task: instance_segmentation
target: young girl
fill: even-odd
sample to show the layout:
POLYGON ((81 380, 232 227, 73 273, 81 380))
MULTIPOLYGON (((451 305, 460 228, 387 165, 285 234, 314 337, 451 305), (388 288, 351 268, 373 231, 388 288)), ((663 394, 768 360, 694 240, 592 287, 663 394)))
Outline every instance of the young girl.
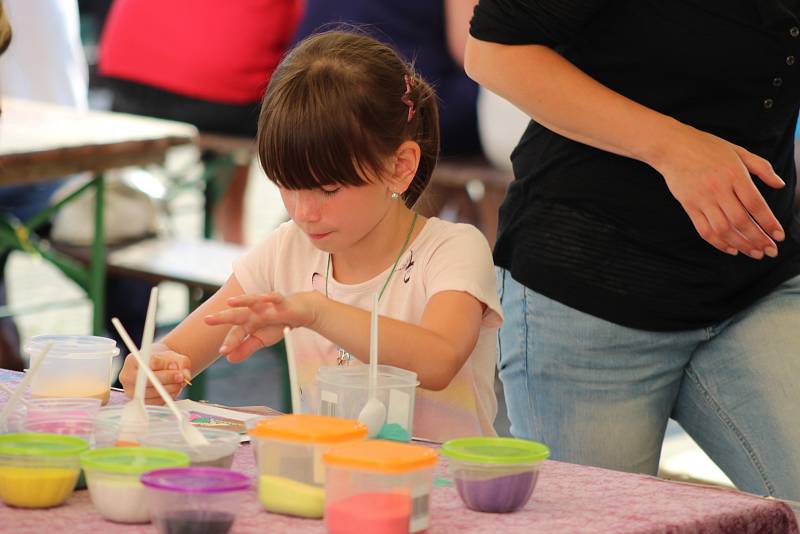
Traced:
MULTIPOLYGON (((275 72, 263 100, 258 137, 259 157, 268 177, 277 184, 291 220, 279 227, 236 263, 227 284, 162 340, 151 363, 172 394, 179 393, 184 378, 205 368, 222 353, 232 362, 240 362, 259 348, 281 340, 283 326, 292 326, 300 387, 310 392, 318 367, 368 363, 370 308, 374 294, 379 294, 379 351, 381 363, 415 371, 420 381, 415 408, 414 435, 439 441, 458 436, 490 434, 497 407, 493 387, 496 358, 496 330, 502 322, 490 249, 483 235, 473 227, 420 216, 411 209, 428 183, 436 160, 439 142, 437 106, 433 90, 392 49, 364 35, 337 31, 310 36, 290 52, 275 72)), ((129 356, 119 378, 128 392, 132 390, 136 365, 129 356)))

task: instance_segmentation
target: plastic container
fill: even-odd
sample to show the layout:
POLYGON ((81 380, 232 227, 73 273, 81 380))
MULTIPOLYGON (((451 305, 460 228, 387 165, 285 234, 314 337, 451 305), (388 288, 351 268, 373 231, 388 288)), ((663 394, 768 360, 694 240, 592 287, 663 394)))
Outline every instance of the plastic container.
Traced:
POLYGON ((109 447, 86 452, 80 456, 80 463, 84 470, 92 502, 102 516, 111 521, 123 523, 145 523, 150 521, 150 512, 145 493, 145 489, 140 480, 141 475, 150 470, 174 467, 185 467, 189 465, 189 457, 181 452, 161 449, 138 447, 109 447))
POLYGON ((255 440, 256 454, 259 471, 258 486, 259 498, 265 509, 272 512, 310 518, 321 518, 324 512, 324 498, 325 470, 321 455, 332 446, 350 442, 364 441, 367 437, 367 427, 357 421, 306 414, 291 414, 262 421, 247 432, 255 440))
POLYGON ((226 534, 231 528, 235 519, 234 511, 240 507, 243 492, 250 490, 251 482, 247 475, 221 468, 209 467, 189 467, 183 468, 163 469, 152 471, 141 476, 141 481, 145 488, 152 519, 161 534, 226 534))
MULTIPOLYGON (((142 428, 137 434, 141 436, 145 436, 150 433, 167 432, 177 432, 178 426, 178 421, 173 412, 168 408, 161 406, 146 405, 146 410, 148 414, 148 423, 146 428, 142 428)), ((119 428, 124 405, 116 405, 101 408, 98 413, 97 420, 109 423, 115 427, 119 428)))
POLYGON ((33 337, 24 348, 34 363, 48 343, 52 342, 52 346, 38 372, 33 378, 30 385, 32 397, 89 397, 99 399, 104 404, 108 403, 113 368, 111 360, 120 353, 114 340, 95 336, 65 335, 42 335, 33 337))
MULTIPOLYGON (((356 419, 368 399, 368 365, 351 365, 322 367, 317 370, 316 379, 319 390, 317 414, 329 416, 356 419)), ((377 398, 383 403, 387 410, 386 425, 391 435, 408 438, 412 437, 415 395, 416 388, 419 384, 416 373, 388 365, 378 365, 377 398)), ((396 438, 402 441, 407 439, 396 438)))
POLYGON ((465 505, 470 509, 483 512, 503 513, 512 512, 520 509, 528 502, 537 483, 540 465, 549 455, 549 449, 543 444, 521 439, 497 437, 475 437, 454 439, 444 443, 440 452, 449 458, 450 469, 458 492, 465 505))
POLYGON ((233 462, 234 456, 240 444, 240 437, 238 433, 232 431, 213 429, 199 429, 209 442, 207 446, 191 447, 175 427, 171 430, 162 430, 151 433, 141 440, 141 445, 181 451, 188 455, 192 466, 199 467, 217 467, 229 469, 233 462))
POLYGON ((44 434, 14 433, 0 436, 0 498, 6 505, 24 508, 47 508, 60 505, 72 494, 80 472, 79 455, 88 449, 88 443, 79 437, 44 434))
POLYGON ((422 532, 427 529, 429 521, 429 500, 437 454, 432 448, 380 440, 372 440, 330 448, 323 456, 326 467, 326 497, 325 524, 330 534, 346 534, 354 532, 373 532, 383 534, 401 534, 422 532))

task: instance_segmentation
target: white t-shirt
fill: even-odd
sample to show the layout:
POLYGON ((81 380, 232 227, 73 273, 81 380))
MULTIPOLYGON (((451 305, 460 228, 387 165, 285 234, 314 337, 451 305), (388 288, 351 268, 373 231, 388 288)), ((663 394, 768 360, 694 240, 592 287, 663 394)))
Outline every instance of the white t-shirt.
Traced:
MULTIPOLYGON (((417 389, 413 432, 415 436, 440 441, 457 437, 495 434, 492 424, 498 409, 493 387, 497 360, 496 333, 502 322, 502 312, 497 293, 492 256, 487 240, 475 227, 431 218, 407 248, 379 303, 379 314, 418 325, 428 301, 435 293, 448 290, 465 291, 486 305, 478 341, 466 363, 446 388, 440 391, 417 389)), ((246 293, 279 292, 285 294, 315 290, 324 292, 328 254, 316 248, 302 231, 291 221, 282 225, 234 263, 234 275, 246 293)), ((304 392, 313 391, 316 372, 319 367, 336 365, 337 347, 327 339, 308 329, 299 329, 293 338, 299 385, 304 392)), ((381 289, 390 271, 390 267, 370 280, 354 285, 341 284, 331 277, 328 281, 328 298, 367 310, 371 307, 372 296, 381 289)), ((350 365, 364 365, 354 358, 350 365)))

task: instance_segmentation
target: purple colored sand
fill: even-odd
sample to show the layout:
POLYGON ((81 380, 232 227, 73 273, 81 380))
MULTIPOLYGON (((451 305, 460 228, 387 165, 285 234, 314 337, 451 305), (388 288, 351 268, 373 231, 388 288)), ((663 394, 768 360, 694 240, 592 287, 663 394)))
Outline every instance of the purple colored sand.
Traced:
POLYGON ((502 513, 513 512, 524 506, 530 498, 538 478, 538 471, 525 471, 518 474, 480 480, 472 480, 455 477, 455 484, 459 494, 467 507, 473 510, 484 512, 502 513))

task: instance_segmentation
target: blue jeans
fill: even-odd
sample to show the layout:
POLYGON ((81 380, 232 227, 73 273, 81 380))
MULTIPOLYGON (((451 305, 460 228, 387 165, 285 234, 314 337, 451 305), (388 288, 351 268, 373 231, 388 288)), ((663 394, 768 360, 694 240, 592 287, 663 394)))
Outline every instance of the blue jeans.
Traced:
POLYGON ((575 310, 531 290, 512 279, 510 273, 498 267, 497 278, 505 320, 498 337, 500 353, 499 369, 514 436, 542 442, 550 446, 552 459, 655 475, 666 425, 670 416, 678 422, 742 491, 800 501, 800 277, 792 278, 736 316, 707 328, 676 332, 652 332, 624 327, 575 310))

